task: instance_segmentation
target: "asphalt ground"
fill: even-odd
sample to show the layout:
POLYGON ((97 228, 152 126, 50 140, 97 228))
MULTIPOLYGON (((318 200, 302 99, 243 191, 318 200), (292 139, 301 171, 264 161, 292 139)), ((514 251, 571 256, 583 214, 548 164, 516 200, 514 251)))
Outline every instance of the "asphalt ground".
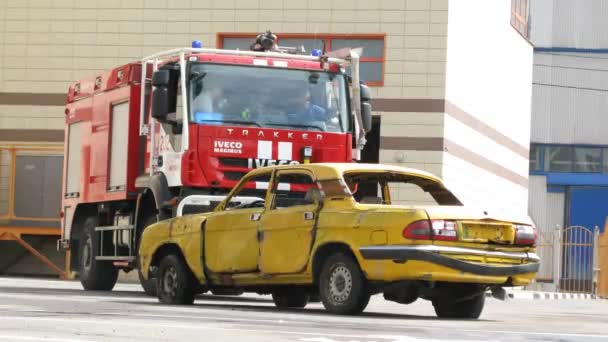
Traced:
POLYGON ((431 303, 421 299, 408 306, 385 301, 381 296, 374 296, 366 311, 360 316, 337 316, 326 313, 320 303, 309 304, 304 310, 280 310, 275 308, 269 296, 247 294, 238 297, 201 295, 192 306, 168 306, 159 304, 156 298, 147 297, 136 284, 118 284, 113 292, 84 292, 78 282, 16 278, 0 278, 0 341, 287 341, 318 342, 448 341, 608 341, 608 300, 552 300, 512 299, 504 302, 489 298, 480 320, 449 320, 436 318, 431 303))

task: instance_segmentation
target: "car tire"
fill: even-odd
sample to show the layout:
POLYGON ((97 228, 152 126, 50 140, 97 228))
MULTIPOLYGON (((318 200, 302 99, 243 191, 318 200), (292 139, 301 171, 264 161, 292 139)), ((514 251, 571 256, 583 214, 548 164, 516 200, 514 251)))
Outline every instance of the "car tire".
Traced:
POLYGON ((151 278, 147 279, 144 279, 140 269, 137 270, 140 283, 140 284, 146 295, 154 297, 158 296, 157 295, 157 289, 156 278, 149 277, 151 278))
MULTIPOLYGON (((156 278, 150 277, 146 280, 142 276, 141 270, 138 269, 138 275, 140 283, 145 293, 150 296, 155 297, 157 296, 157 285, 156 278)), ((137 249, 137 254, 139 254, 139 244, 141 237, 141 233, 149 226, 157 222, 158 222, 155 211, 154 214, 149 216, 145 219, 143 224, 143 228, 137 239, 138 243, 137 249)), ((139 265, 139 263, 136 264, 139 265)))
POLYGON ((437 299, 432 301, 433 306, 437 317, 442 318, 476 319, 479 318, 483 310, 485 303, 485 293, 482 293, 474 297, 463 301, 451 301, 447 299, 437 299))
POLYGON ((196 293, 195 279, 181 257, 170 253, 161 260, 157 275, 157 296, 162 304, 180 305, 188 305, 193 304, 196 293))
POLYGON ((113 265, 111 261, 101 261, 95 260, 95 256, 100 255, 100 240, 98 234, 96 234, 95 229, 98 225, 98 221, 97 217, 90 217, 85 220, 83 228, 83 234, 79 244, 79 260, 78 273, 80 282, 85 290, 96 291, 111 291, 115 285, 118 277, 118 269, 113 265))
POLYGON ((307 305, 309 301, 309 297, 306 293, 299 291, 291 290, 293 291, 280 291, 272 293, 272 298, 274 303, 276 307, 281 308, 303 308, 307 305))
POLYGON ((326 310, 331 313, 346 315, 354 315, 363 312, 370 300, 370 294, 366 280, 356 260, 352 256, 342 253, 336 253, 328 258, 323 265, 319 279, 319 294, 322 302, 326 310))

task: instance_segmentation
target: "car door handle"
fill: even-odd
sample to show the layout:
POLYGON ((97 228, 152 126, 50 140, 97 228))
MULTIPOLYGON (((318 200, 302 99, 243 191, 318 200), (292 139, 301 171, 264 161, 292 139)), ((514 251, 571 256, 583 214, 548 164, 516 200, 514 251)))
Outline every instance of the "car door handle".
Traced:
POLYGON ((260 217, 261 217, 261 213, 252 213, 250 217, 250 220, 253 221, 259 221, 260 217))
POLYGON ((304 212, 303 214, 304 220, 313 220, 314 218, 314 213, 312 212, 304 212))

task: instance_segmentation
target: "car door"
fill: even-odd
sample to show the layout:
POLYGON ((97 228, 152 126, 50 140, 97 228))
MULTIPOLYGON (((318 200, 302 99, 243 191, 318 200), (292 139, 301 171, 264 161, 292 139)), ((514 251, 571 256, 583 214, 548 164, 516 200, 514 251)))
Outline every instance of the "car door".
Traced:
POLYGON ((270 205, 267 211, 262 214, 260 222, 260 256, 259 267, 261 272, 267 274, 277 274, 296 273, 304 270, 308 262, 310 252, 314 237, 313 232, 318 212, 320 195, 312 174, 305 170, 290 170, 277 171, 269 197, 270 205))
POLYGON ((208 270, 215 273, 240 273, 257 271, 258 266, 259 247, 258 240, 258 226, 260 216, 264 210, 264 203, 267 191, 267 186, 270 176, 270 172, 264 174, 246 178, 240 184, 206 221, 204 236, 204 248, 205 264, 208 270), (257 198, 258 203, 251 202, 257 198))

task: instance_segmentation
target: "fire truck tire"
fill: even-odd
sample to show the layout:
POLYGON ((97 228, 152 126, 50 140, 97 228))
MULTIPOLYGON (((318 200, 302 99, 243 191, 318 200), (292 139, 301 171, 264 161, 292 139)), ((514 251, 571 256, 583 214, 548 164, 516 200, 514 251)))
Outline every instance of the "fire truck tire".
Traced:
MULTIPOLYGON (((141 286, 146 294, 150 296, 157 297, 157 289, 156 278, 151 277, 147 280, 143 279, 142 275, 141 270, 138 269, 138 274, 141 286)), ((143 225, 144 229, 150 225, 156 223, 157 221, 156 215, 151 215, 147 218, 146 218, 143 225)))
POLYGON ((157 282, 157 292, 159 300, 162 304, 185 305, 193 304, 196 293, 195 279, 181 257, 174 254, 169 254, 163 258, 159 266, 157 282))
POLYGON ((96 261, 94 257, 100 254, 100 243, 98 235, 94 230, 98 225, 98 219, 95 217, 88 217, 84 223, 84 229, 82 237, 80 241, 79 250, 80 261, 78 271, 80 282, 85 290, 104 291, 111 291, 116 283, 118 276, 118 269, 114 267, 111 261, 96 261))

